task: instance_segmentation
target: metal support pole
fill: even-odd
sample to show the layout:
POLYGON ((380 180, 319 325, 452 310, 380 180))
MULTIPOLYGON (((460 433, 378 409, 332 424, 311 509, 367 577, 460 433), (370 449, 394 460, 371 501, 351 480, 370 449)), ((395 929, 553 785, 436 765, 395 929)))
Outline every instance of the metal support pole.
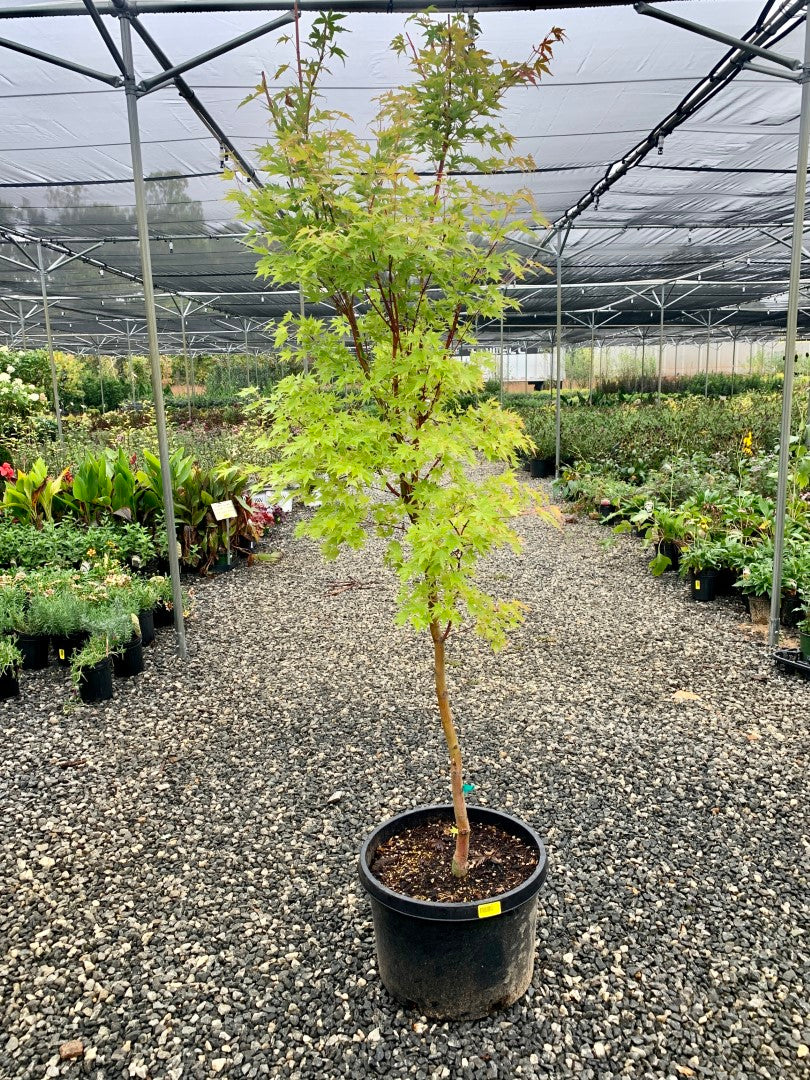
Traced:
MULTIPOLYGON (((305 314, 305 303, 302 286, 299 283, 299 311, 300 319, 304 320, 305 314)), ((306 375, 309 370, 309 359, 308 354, 305 354, 303 361, 303 370, 306 375)))
POLYGON ((187 397, 188 419, 192 420, 192 390, 189 378, 189 360, 187 344, 185 321, 186 313, 182 309, 180 313, 181 329, 181 336, 187 397))
POLYGON ((773 569, 768 641, 772 648, 777 642, 780 624, 781 597, 791 425, 792 398, 802 253, 803 225, 810 132, 810 16, 805 18, 805 44, 795 191, 785 348, 784 376, 781 420, 773 569))
POLYGON ((640 389, 642 393, 644 392, 645 368, 646 336, 646 331, 642 331, 641 336, 641 357, 640 380, 640 389))
POLYGON ((128 324, 126 328, 127 340, 127 351, 128 375, 130 383, 132 404, 134 408, 136 402, 136 394, 134 368, 132 356, 131 341, 131 330, 128 324))
POLYGON ((51 328, 46 277, 41 243, 37 243, 37 260, 38 264, 48 351, 52 384, 53 406, 57 424, 57 432, 60 445, 64 445, 60 402, 51 328))
POLYGON ((145 194, 130 23, 128 18, 120 18, 123 57, 126 70, 125 86, 133 176, 136 215, 141 259, 146 320, 160 464, 162 477, 162 490, 172 590, 177 651, 181 658, 186 659, 187 653, 176 529, 160 357, 158 343, 150 246, 145 194))
POLYGON ((660 403, 662 388, 663 354, 664 354, 664 314, 665 308, 664 301, 663 288, 662 286, 660 309, 659 336, 658 370, 657 375, 657 402, 660 403))
POLYGON ((528 395, 528 391, 529 393, 528 384, 528 342, 524 342, 524 366, 525 386, 525 390, 528 395))
POLYGON ((106 411, 105 407, 104 390, 102 359, 100 345, 97 348, 97 354, 99 374, 100 405, 102 415, 106 411))
POLYGON ((502 405, 504 390, 504 318, 502 313, 500 320, 499 366, 499 399, 502 405))
POLYGON ((26 329, 25 317, 24 315, 22 301, 19 304, 19 315, 21 328, 22 344, 23 349, 27 350, 26 329))
POLYGON ((594 367, 594 349, 595 327, 595 316, 591 323, 590 350, 589 375, 588 390, 588 402, 590 403, 592 398, 594 367))
POLYGON ((736 354, 737 336, 736 333, 732 335, 732 349, 731 372, 731 395, 733 398, 734 392, 734 384, 736 364, 736 354))
POLYGON ((709 370, 711 337, 711 311, 708 312, 706 346, 707 350, 705 372, 704 397, 708 397, 709 370))
POLYGON ((562 332, 562 253, 564 242, 562 235, 558 233, 557 242, 556 265, 556 329, 555 398, 555 478, 559 478, 561 451, 561 362, 562 348, 561 344, 562 332))
POLYGON ((674 360, 673 379, 677 381, 677 366, 678 352, 679 342, 675 339, 674 346, 674 360))

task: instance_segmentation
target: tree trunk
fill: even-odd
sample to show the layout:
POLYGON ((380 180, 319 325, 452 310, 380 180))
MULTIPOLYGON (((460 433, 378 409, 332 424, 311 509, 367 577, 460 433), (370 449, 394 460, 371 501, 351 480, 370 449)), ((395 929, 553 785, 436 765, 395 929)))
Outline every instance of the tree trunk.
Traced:
POLYGON ((434 621, 429 624, 434 647, 434 664, 437 701, 443 730, 448 748, 450 764, 451 789, 455 820, 457 830, 456 845, 452 863, 452 874, 457 877, 464 877, 468 870, 470 829, 462 784, 462 761, 460 747, 450 707, 446 681, 444 636, 438 622, 434 621))

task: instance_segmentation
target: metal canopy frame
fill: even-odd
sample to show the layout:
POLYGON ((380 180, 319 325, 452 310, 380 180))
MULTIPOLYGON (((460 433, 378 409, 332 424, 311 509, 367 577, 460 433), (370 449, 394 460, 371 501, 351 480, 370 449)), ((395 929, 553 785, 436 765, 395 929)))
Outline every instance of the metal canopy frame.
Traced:
MULTIPOLYGON (((92 20, 120 75, 113 76, 23 45, 0 38, 0 47, 23 53, 43 62, 67 69, 116 87, 123 86, 126 99, 139 249, 141 261, 143 294, 162 481, 162 495, 173 598, 176 649, 181 658, 187 658, 187 650, 168 443, 155 303, 138 112, 138 99, 169 82, 173 82, 213 134, 227 142, 227 138, 180 77, 186 72, 291 22, 295 17, 289 9, 283 16, 176 65, 172 64, 147 33, 141 35, 164 69, 161 75, 137 81, 132 48, 132 27, 138 25, 138 10, 126 0, 114 0, 112 9, 105 12, 120 18, 121 50, 115 44, 93 0, 83 0, 83 8, 92 20)), ((38 269, 51 372, 53 400, 60 442, 62 438, 61 414, 50 321, 47 273, 75 259, 93 263, 88 250, 81 252, 65 250, 46 272, 42 241, 38 239, 36 265, 17 238, 4 229, 5 237, 23 254, 25 261, 3 258, 27 269, 29 262, 38 269)), ((185 312, 181 312, 182 332, 185 343, 185 312)), ((128 344, 131 348, 131 336, 128 332, 128 344)))
MULTIPOLYGON (((766 300, 763 290, 772 289, 772 297, 788 289, 786 357, 793 355, 800 314, 810 325, 807 309, 800 304, 802 262, 804 226, 803 218, 810 103, 808 88, 810 57, 810 30, 807 26, 806 0, 788 0, 770 19, 761 18, 742 38, 726 34, 642 2, 634 5, 637 12, 730 46, 730 51, 645 138, 607 168, 603 177, 556 221, 544 238, 527 245, 554 255, 557 276, 553 286, 537 282, 522 287, 541 309, 533 313, 550 319, 551 312, 542 310, 542 296, 553 289, 556 301, 555 323, 556 457, 558 469, 562 339, 565 325, 591 332, 591 376, 597 316, 604 317, 599 328, 612 324, 614 334, 627 331, 622 322, 635 299, 642 301, 635 322, 645 340, 655 327, 640 320, 640 313, 646 303, 651 324, 657 317, 659 345, 657 379, 660 394, 666 311, 671 312, 673 322, 681 326, 688 321, 705 322, 708 335, 712 327, 731 322, 734 343, 744 329, 767 330, 767 324, 758 306, 747 310, 738 293, 727 303, 712 303, 712 289, 717 295, 752 285, 752 300, 766 300), (581 223, 577 220, 591 207, 598 209, 599 200, 656 148, 661 151, 663 141, 746 69, 802 83, 802 100, 799 148, 791 242, 773 233, 787 225, 786 221, 765 227, 762 223, 731 224, 731 231, 754 229, 765 235, 769 242, 744 253, 736 252, 691 273, 643 279, 631 276, 617 282, 562 280, 563 252, 573 228, 606 229, 635 227, 622 223, 581 223), (791 249, 790 275, 787 281, 780 277, 727 277, 722 272, 772 248, 782 246, 791 249), (773 47, 805 19, 805 61, 784 56, 773 47), (582 306, 563 312, 562 296, 577 288, 584 292, 615 291, 613 299, 602 302, 590 295, 582 306), (704 317, 678 305, 698 290, 708 294, 704 317), (614 312, 616 288, 624 291, 625 312, 614 312), (720 273, 704 283, 703 274, 720 273)), ((55 413, 61 429, 50 320, 53 298, 48 295, 46 274, 77 260, 141 287, 135 297, 145 303, 145 328, 149 347, 161 459, 164 476, 164 501, 175 602, 177 645, 182 656, 186 653, 173 518, 158 347, 157 306, 152 267, 138 120, 138 99, 172 83, 208 131, 239 166, 248 183, 261 184, 254 168, 201 102, 182 76, 192 69, 295 20, 298 11, 321 11, 325 5, 317 0, 298 0, 295 14, 283 0, 177 0, 173 2, 116 0, 105 2, 83 1, 0 9, 0 19, 87 15, 93 22, 119 74, 99 71, 29 46, 0 38, 0 49, 5 48, 124 90, 126 96, 141 269, 140 276, 120 269, 93 255, 104 242, 88 236, 89 247, 80 250, 46 237, 29 236, 0 227, 0 239, 10 244, 24 259, 0 255, 5 263, 38 272, 41 304, 51 364, 55 413), (173 63, 138 19, 144 13, 223 11, 266 11, 281 10, 282 16, 179 63, 173 63), (135 69, 131 35, 134 30, 163 70, 159 74, 138 80, 135 69), (121 49, 115 44, 102 18, 111 15, 121 20, 121 49), (43 247, 59 252, 59 258, 47 269, 44 264, 43 247), (36 265, 24 246, 36 244, 36 265)), ((228 295, 222 290, 210 295, 161 289, 161 294, 171 299, 179 317, 183 356, 189 357, 186 318, 207 308, 218 325, 216 338, 243 336, 245 351, 249 351, 249 335, 260 327, 247 313, 216 309, 215 302, 228 295)), ((786 363, 780 455, 780 472, 770 634, 772 644, 778 631, 778 581, 781 586, 787 458, 793 364, 786 363)), ((436 11, 503 11, 587 6, 580 0, 527 4, 525 0, 442 0, 433 6, 436 11)), ((416 11, 423 9, 423 0, 382 0, 378 3, 355 0, 332 0, 330 10, 371 12, 416 11)), ((116 322, 126 320, 127 355, 132 356, 131 312, 116 314, 104 310, 104 329, 115 330, 116 322)), ((6 295, 3 302, 14 318, 8 303, 16 301, 23 340, 30 335, 21 306, 35 300, 32 294, 6 295)), ((621 6, 626 0, 595 0, 593 6, 621 6)), ((99 332, 95 337, 97 347, 106 339, 101 333, 101 313, 95 309, 99 332)), ((574 245, 572 260, 587 251, 587 247, 574 245)), ((261 293, 279 298, 285 290, 261 293)), ((644 222, 638 227, 669 228, 644 222)), ((520 327, 516 322, 509 322, 510 333, 520 327)), ((706 225, 716 232, 722 225, 706 225)), ((503 322, 498 330, 503 343, 503 322)), ((531 329, 541 331, 542 321, 531 329)), ((28 318, 39 309, 30 308, 28 318)), ((232 295, 252 295, 243 291, 232 295)), ((76 309, 83 317, 89 313, 76 309)))

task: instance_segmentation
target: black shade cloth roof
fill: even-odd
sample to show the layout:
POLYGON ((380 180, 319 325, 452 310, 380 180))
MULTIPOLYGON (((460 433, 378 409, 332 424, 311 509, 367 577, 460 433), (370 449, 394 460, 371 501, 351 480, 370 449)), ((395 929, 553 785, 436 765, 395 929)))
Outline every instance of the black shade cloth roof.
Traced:
MULTIPOLYGON (((498 187, 529 183, 549 220, 560 221, 580 203, 563 253, 564 307, 568 336, 587 337, 593 322, 602 334, 657 326, 663 297, 668 333, 701 332, 707 320, 730 323, 746 333, 778 334, 784 323, 800 91, 798 84, 739 69, 688 119, 677 112, 730 53, 727 46, 639 15, 629 6, 570 7, 559 3, 554 9, 479 13, 485 47, 516 57, 555 22, 567 30, 549 78, 538 90, 513 93, 505 120, 537 164, 536 173, 491 178, 498 187), (595 201, 587 195, 631 150, 673 114, 679 121, 663 140, 595 201)), ((78 251, 87 254, 54 270, 49 279, 56 344, 72 348, 101 342, 112 352, 125 347, 127 327, 134 348, 143 348, 143 312, 124 92, 30 57, 0 49, 0 257, 0 340, 20 342, 25 318, 27 341, 42 341, 42 316, 37 275, 15 264, 33 249, 24 240, 42 239, 49 264, 78 251)), ((161 343, 168 349, 177 345, 182 309, 193 348, 259 348, 267 344, 266 323, 299 304, 296 286, 274 291, 258 283, 222 178, 223 149, 172 86, 141 99, 140 112, 161 343)), ((266 134, 260 106, 237 107, 264 70, 272 72, 288 53, 272 33, 187 73, 186 80, 248 162, 266 134)), ((391 14, 356 13, 349 16, 348 61, 324 83, 328 101, 365 127, 372 114, 375 95, 406 76, 386 46, 405 21, 394 2, 391 14)), ((691 0, 662 6, 739 37, 757 29, 784 54, 802 56, 803 28, 789 0, 691 0)), ((112 73, 112 62, 89 16, 3 19, 3 15, 43 5, 0 2, 0 36, 112 73)), ((266 10, 140 15, 173 63, 196 54, 272 19, 266 10)), ((543 335, 554 320, 554 279, 541 275, 519 289, 523 311, 509 317, 507 336, 543 335)), ((161 67, 137 38, 134 58, 140 78, 155 75, 161 67)), ((514 242, 540 244, 549 238, 540 233, 514 242)), ((115 18, 104 17, 115 41, 119 40, 115 18)), ((481 326, 484 339, 500 330, 481 326)))

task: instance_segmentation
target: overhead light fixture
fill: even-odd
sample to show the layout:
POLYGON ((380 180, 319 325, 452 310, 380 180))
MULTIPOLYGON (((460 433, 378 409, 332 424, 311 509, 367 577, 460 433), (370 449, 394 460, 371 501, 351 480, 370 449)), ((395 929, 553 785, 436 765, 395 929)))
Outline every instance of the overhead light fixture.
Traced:
POLYGON ((171 252, 172 254, 174 249, 173 246, 173 242, 174 241, 170 240, 168 245, 170 254, 171 252))
POLYGON ((661 134, 659 134, 656 143, 658 155, 660 156, 663 154, 664 144, 664 136, 661 134))

